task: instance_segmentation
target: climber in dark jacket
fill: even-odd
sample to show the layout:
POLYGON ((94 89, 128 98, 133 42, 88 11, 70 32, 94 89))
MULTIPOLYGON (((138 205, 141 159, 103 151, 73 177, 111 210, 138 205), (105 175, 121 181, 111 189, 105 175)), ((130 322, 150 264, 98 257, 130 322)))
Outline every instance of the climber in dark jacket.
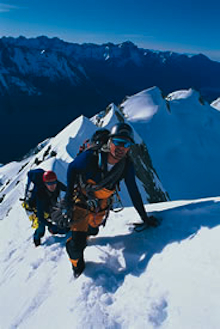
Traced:
POLYGON ((132 201, 143 222, 147 223, 150 226, 156 226, 158 223, 155 218, 147 216, 135 179, 135 173, 133 164, 128 154, 130 147, 134 142, 133 131, 131 127, 124 123, 119 123, 113 127, 109 136, 107 152, 102 151, 97 152, 92 149, 83 152, 69 165, 67 175, 67 191, 65 196, 67 211, 67 217, 72 219, 71 229, 72 233, 72 237, 67 241, 66 248, 71 262, 75 278, 81 274, 85 267, 83 252, 86 246, 86 240, 88 235, 98 233, 98 227, 105 221, 112 204, 111 201, 119 181, 124 180, 132 201))
POLYGON ((25 208, 32 211, 32 208, 36 208, 36 214, 38 221, 38 227, 35 231, 34 236, 34 242, 35 246, 39 246, 41 243, 41 239, 45 233, 45 227, 47 226, 50 233, 53 234, 64 234, 68 232, 68 229, 62 229, 53 224, 46 219, 50 217, 54 207, 56 206, 58 198, 60 195, 61 191, 66 191, 66 186, 57 180, 56 174, 52 171, 45 171, 41 169, 36 169, 28 172, 28 180, 26 188, 25 197, 27 203, 29 208, 25 208), (32 181, 34 184, 33 190, 29 193, 29 188, 32 181), (31 194, 28 199, 28 193, 30 194, 31 194))

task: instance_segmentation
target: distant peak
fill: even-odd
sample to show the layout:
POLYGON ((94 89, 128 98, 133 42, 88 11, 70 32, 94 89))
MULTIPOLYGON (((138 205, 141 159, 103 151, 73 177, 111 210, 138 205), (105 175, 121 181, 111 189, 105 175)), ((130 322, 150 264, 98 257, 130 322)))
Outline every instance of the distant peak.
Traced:
POLYGON ((186 99, 185 100, 189 99, 192 101, 193 99, 196 103, 197 102, 199 101, 203 106, 205 103, 199 91, 191 88, 187 90, 179 90, 171 93, 165 98, 169 101, 180 100, 186 99))
POLYGON ((211 61, 208 57, 201 53, 197 54, 196 54, 192 56, 192 59, 194 59, 198 61, 198 60, 201 61, 211 61))
POLYGON ((129 48, 127 47, 132 48, 138 48, 133 42, 129 41, 126 41, 117 45, 122 48, 129 48))
POLYGON ((211 103, 211 106, 220 111, 220 98, 217 99, 211 103))

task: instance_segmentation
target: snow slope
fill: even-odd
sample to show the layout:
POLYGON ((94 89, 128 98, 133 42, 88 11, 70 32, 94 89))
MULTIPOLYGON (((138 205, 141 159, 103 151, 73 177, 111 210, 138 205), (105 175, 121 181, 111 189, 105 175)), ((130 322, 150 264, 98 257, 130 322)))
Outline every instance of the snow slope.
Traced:
POLYGON ((149 213, 154 213, 163 220, 160 227, 140 233, 131 232, 128 224, 139 219, 133 208, 126 208, 123 212, 111 215, 105 228, 101 228, 99 236, 89 240, 85 255, 87 266, 82 276, 75 281, 65 250, 66 237, 45 235, 42 246, 35 248, 32 242, 32 230, 25 212, 17 202, 5 219, 0 221, 0 248, 1 252, 0 263, 0 318, 1 328, 35 329, 39 328, 70 329, 76 328, 97 329, 121 328, 137 329, 142 328, 219 329, 220 319, 218 303, 220 296, 219 277, 220 259, 219 225, 220 197, 200 200, 170 202, 146 206, 149 213))
POLYGON ((138 93, 128 99, 120 105, 128 120, 145 142, 148 148, 154 166, 161 180, 163 185, 168 192, 172 200, 185 198, 190 199, 194 198, 209 197, 219 195, 220 177, 219 173, 220 163, 220 153, 218 152, 220 140, 220 112, 212 106, 202 100, 198 92, 191 89, 174 92, 164 99, 160 90, 156 87, 138 93))
POLYGON ((218 110, 220 110, 220 98, 218 98, 218 99, 211 103, 211 106, 218 110))

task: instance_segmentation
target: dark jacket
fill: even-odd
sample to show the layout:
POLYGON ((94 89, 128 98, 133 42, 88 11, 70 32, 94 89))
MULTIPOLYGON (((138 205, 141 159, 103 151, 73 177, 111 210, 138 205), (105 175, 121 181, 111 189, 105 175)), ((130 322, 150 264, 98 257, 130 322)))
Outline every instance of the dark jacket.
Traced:
MULTIPOLYGON (((101 156, 92 150, 87 150, 75 158, 74 161, 69 164, 67 174, 67 192, 65 197, 68 207, 72 207, 72 201, 74 188, 77 184, 79 175, 83 175, 86 180, 91 179, 98 184, 103 178, 103 174, 107 176, 107 153, 101 152, 101 156), (100 159, 103 161, 100 164, 100 159)), ((122 174, 119 181, 124 179, 128 191, 134 206, 137 211, 142 219, 145 220, 147 216, 144 208, 142 199, 137 186, 135 179, 135 172, 134 168, 133 163, 127 155, 126 159, 126 163, 122 174)))
POLYGON ((47 222, 44 218, 44 212, 50 214, 53 206, 57 205, 56 204, 61 191, 66 191, 66 186, 62 183, 58 181, 57 186, 54 192, 50 192, 45 185, 43 181, 43 176, 44 170, 40 169, 35 169, 37 170, 33 170, 29 171, 28 176, 28 180, 29 186, 32 181, 34 184, 34 189, 32 190, 31 197, 31 201, 32 205, 35 205, 37 209, 37 216, 39 221, 45 224, 47 224, 47 222))

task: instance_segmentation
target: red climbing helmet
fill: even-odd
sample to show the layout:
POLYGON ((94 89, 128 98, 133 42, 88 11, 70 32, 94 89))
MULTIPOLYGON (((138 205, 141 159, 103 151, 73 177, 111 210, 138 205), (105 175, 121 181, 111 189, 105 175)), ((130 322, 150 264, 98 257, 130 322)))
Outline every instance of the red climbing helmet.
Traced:
POLYGON ((56 172, 50 171, 46 171, 45 173, 44 171, 43 178, 43 182, 47 183, 48 182, 55 182, 57 181, 57 177, 55 173, 56 172))

